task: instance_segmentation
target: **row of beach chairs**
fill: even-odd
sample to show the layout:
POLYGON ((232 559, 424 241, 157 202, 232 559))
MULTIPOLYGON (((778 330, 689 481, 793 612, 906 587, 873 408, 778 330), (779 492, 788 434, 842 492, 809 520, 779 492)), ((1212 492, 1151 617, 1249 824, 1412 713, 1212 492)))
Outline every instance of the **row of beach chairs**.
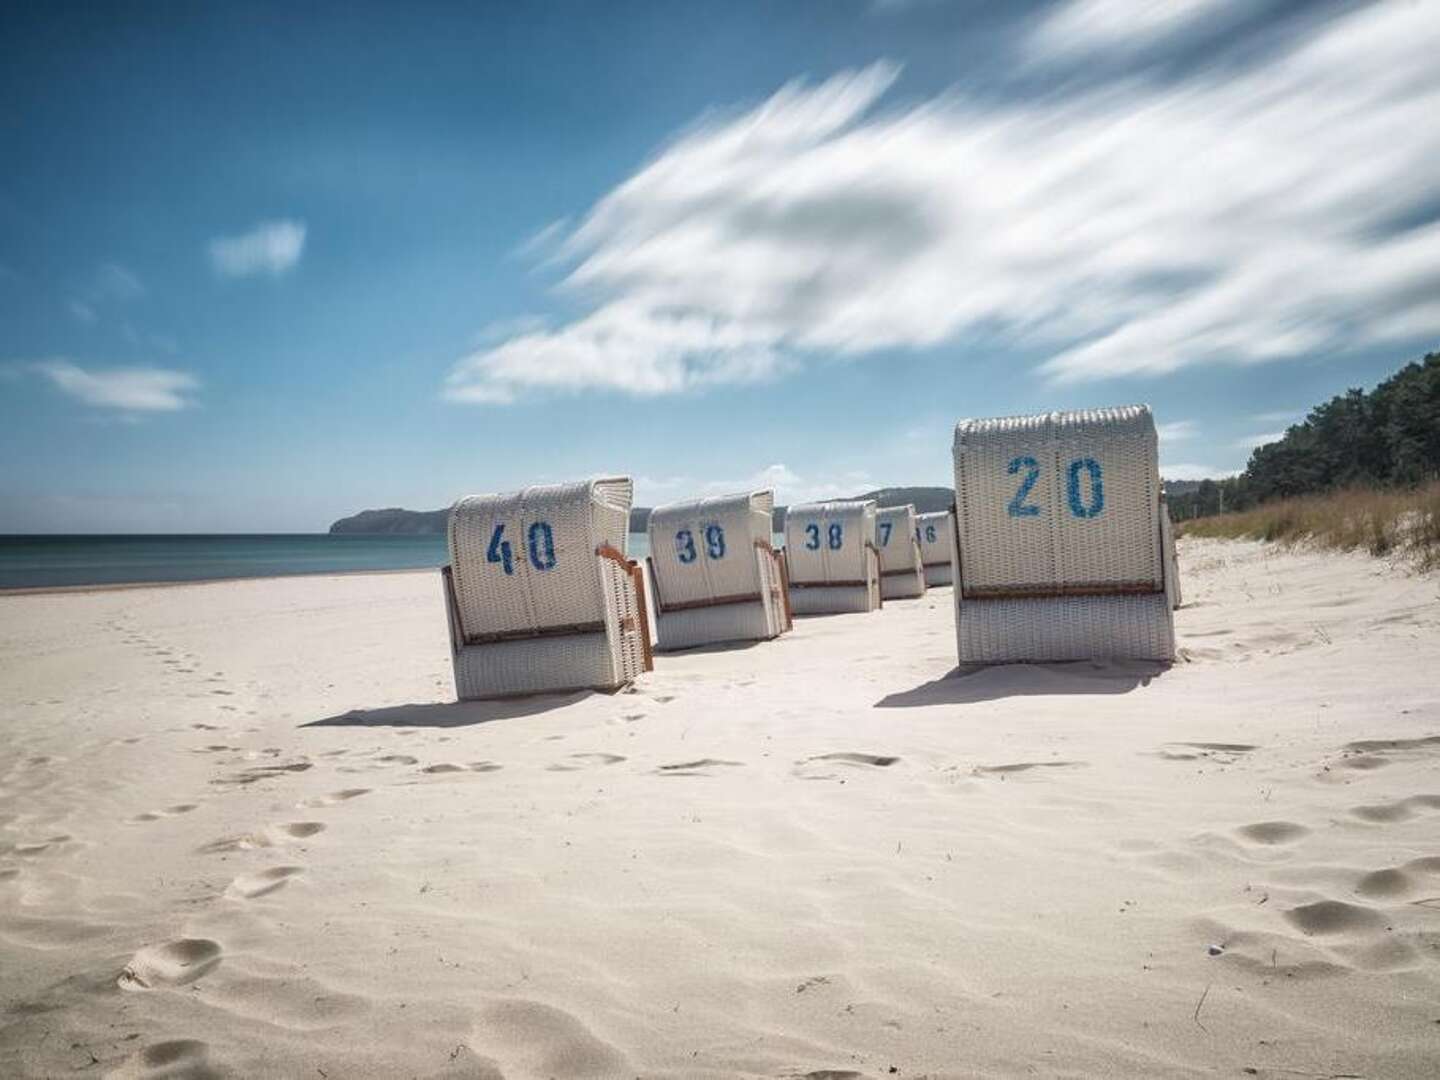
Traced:
POLYGON ((1172 660, 1175 648, 1172 611, 1180 601, 1173 537, 1159 477, 1156 429, 1148 406, 959 422, 954 441, 955 502, 948 512, 917 514, 911 505, 879 507, 874 501, 821 502, 788 507, 782 549, 772 543, 773 493, 766 490, 657 506, 648 520, 649 557, 644 566, 626 555, 633 484, 620 476, 461 499, 449 516, 450 564, 442 571, 457 694, 468 700, 587 688, 618 689, 654 666, 653 645, 665 650, 775 639, 792 628, 794 615, 876 612, 886 600, 922 597, 930 587, 952 586, 961 663, 1111 659, 1172 660))

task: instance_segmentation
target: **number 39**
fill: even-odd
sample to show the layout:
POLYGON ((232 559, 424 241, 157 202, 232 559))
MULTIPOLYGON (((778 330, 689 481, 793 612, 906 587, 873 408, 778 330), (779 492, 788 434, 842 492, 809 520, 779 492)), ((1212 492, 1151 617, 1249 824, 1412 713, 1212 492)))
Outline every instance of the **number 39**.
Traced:
MULTIPOLYGON (((1099 517, 1104 508, 1103 469, 1094 458, 1085 457, 1073 460, 1067 469, 1067 498, 1069 510, 1074 517, 1083 519, 1099 517), (1082 499, 1080 476, 1083 471, 1088 477, 1089 501, 1082 499)), ((1040 515, 1041 507, 1026 502, 1042 470, 1034 457, 1018 456, 1011 460, 1007 468, 1008 475, 1014 476, 1023 474, 1015 494, 1007 505, 1007 513, 1012 517, 1032 517, 1040 515)))

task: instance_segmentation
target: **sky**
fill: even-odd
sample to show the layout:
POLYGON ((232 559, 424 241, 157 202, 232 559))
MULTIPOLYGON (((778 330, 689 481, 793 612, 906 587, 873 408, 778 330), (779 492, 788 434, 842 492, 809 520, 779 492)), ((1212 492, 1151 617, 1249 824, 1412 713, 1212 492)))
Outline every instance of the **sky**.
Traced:
POLYGON ((1088 0, 999 4, 942 0, 591 4, 0 4, 0 532, 309 532, 365 507, 439 508, 464 495, 603 474, 633 475, 639 505, 765 485, 784 503, 904 484, 949 484, 951 432, 957 419, 1144 402, 1156 411, 1164 476, 1181 480, 1242 470, 1251 450, 1347 386, 1369 387, 1440 342, 1440 2, 1088 0))

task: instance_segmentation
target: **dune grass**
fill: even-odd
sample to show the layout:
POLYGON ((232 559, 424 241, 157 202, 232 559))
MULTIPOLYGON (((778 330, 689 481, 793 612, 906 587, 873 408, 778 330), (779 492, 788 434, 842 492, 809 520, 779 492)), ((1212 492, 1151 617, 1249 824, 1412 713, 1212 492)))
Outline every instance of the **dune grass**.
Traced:
POLYGON ((1440 569, 1440 481, 1413 489, 1401 490, 1348 489, 1325 494, 1278 500, 1244 511, 1199 518, 1179 524, 1179 535, 1221 538, 1251 538, 1291 545, 1305 541, 1327 549, 1347 551, 1362 550, 1377 557, 1394 554, 1415 558, 1422 570, 1440 569))

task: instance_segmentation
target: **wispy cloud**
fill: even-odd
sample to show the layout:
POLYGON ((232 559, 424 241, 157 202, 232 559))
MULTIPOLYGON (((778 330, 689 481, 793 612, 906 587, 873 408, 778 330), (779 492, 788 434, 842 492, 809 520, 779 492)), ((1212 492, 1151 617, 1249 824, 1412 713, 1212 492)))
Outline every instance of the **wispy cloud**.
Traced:
POLYGON ((1277 423, 1295 421, 1302 415, 1302 410, 1280 410, 1253 414, 1249 418, 1258 423, 1277 423))
POLYGON ((1192 463, 1178 463, 1171 465, 1162 464, 1159 471, 1162 477, 1167 480, 1191 480, 1218 479, 1236 475, 1238 470, 1218 468, 1210 465, 1192 463))
POLYGON ((1238 5, 1232 0, 1072 0, 1055 6, 1026 42, 1028 50, 1042 58, 1077 55, 1106 50, 1133 50, 1148 47, 1182 32, 1203 21, 1235 11, 1238 5))
POLYGON ((804 476, 783 463, 775 463, 742 477, 704 481, 688 476, 652 477, 640 476, 636 480, 637 501, 653 506, 678 500, 756 490, 771 489, 775 491, 777 503, 782 505, 852 496, 877 487, 871 475, 863 470, 846 471, 827 475, 804 476))
POLYGON ((77 321, 87 324, 93 323, 96 318, 96 312, 91 305, 78 300, 71 300, 68 305, 71 314, 77 321))
POLYGON ((147 290, 138 276, 128 268, 116 262, 101 263, 84 281, 67 304, 70 313, 77 321, 88 324, 96 322, 102 308, 133 302, 145 296, 147 290))
POLYGON ((222 276, 239 277, 266 274, 277 276, 293 268, 303 255, 307 229, 303 222, 283 220, 260 223, 244 234, 213 238, 209 245, 209 254, 213 269, 222 276))
MULTIPOLYGON (((1440 24, 1423 4, 1363 7, 1309 29, 1276 56, 1201 72, 1178 82, 1120 81, 1095 90, 998 104, 953 93, 887 111, 878 104, 898 73, 888 64, 840 75, 817 85, 793 84, 739 118, 700 123, 596 204, 565 237, 566 290, 591 301, 591 310, 570 322, 516 335, 458 360, 446 384, 447 397, 501 403, 524 393, 599 388, 647 396, 775 377, 818 357, 933 347, 981 332, 1052 350, 1041 372, 1058 382, 1165 373, 1196 364, 1263 362, 1440 334, 1440 222, 1395 226, 1440 199, 1440 86, 1440 24)), ((1189 19, 1201 19, 1213 5, 1191 4, 1189 19)))
POLYGON ((1278 441, 1284 437, 1284 432, 1264 432, 1245 436, 1235 441, 1233 445, 1237 448, 1251 450, 1266 444, 1278 441))
POLYGON ((1181 420, 1158 425, 1157 430, 1158 437, 1161 442, 1174 442, 1192 439, 1198 434, 1199 428, 1194 420, 1181 420))
POLYGON ((141 367, 88 370, 64 359, 52 359, 31 364, 30 369, 45 377, 62 392, 90 406, 133 413, 175 411, 193 404, 187 395, 199 387, 198 379, 186 372, 148 367, 141 367))

